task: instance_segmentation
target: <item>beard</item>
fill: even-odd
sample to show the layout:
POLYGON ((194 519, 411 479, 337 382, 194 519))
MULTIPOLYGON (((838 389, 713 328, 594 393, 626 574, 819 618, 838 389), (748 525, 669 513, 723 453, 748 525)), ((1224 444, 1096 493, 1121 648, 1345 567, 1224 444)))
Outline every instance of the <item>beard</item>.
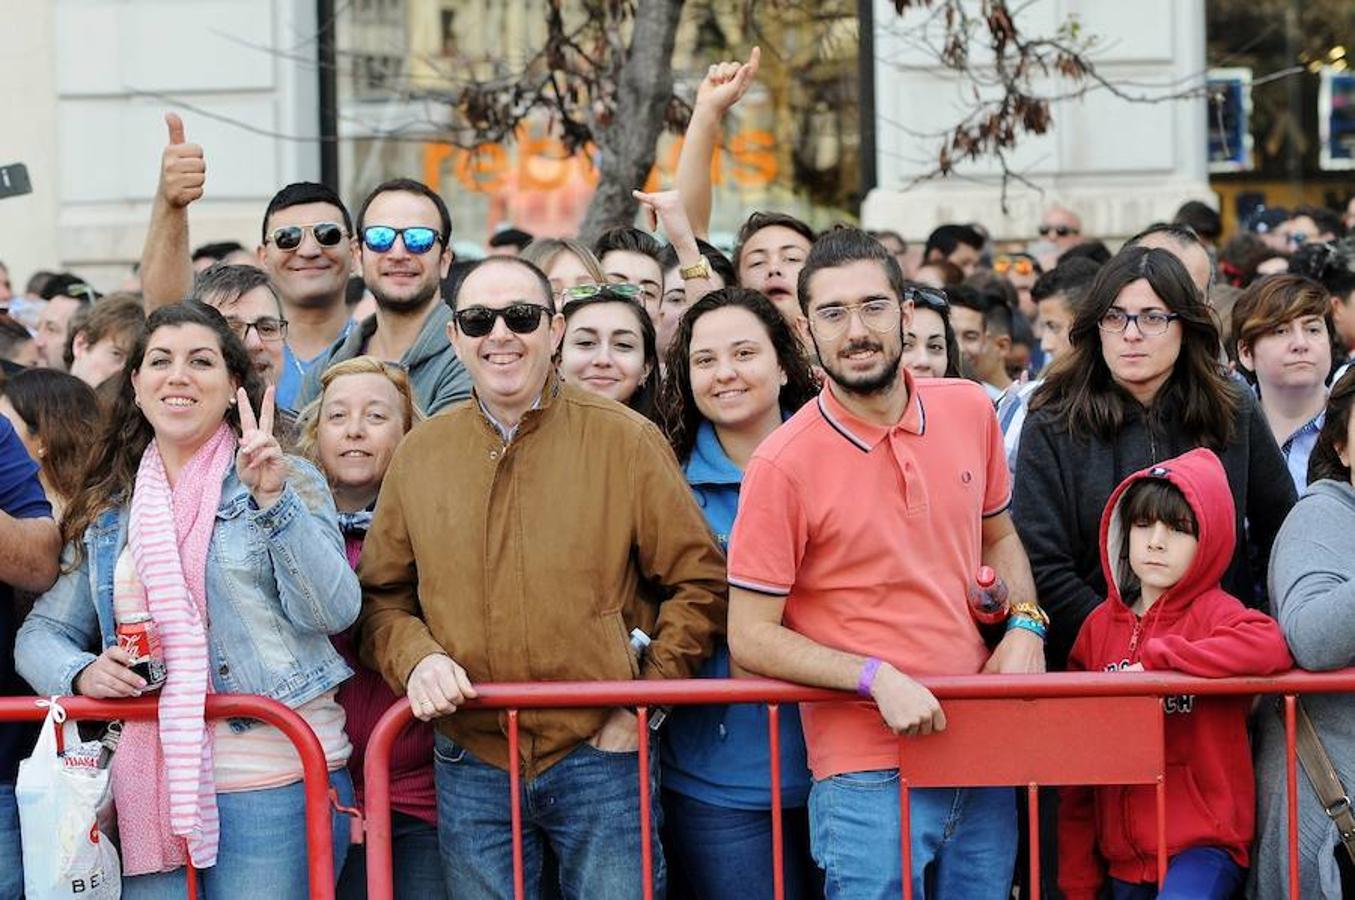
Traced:
POLYGON ((420 284, 412 294, 405 296, 397 296, 388 294, 383 291, 378 280, 366 285, 372 293, 378 308, 395 314, 408 314, 421 311, 438 292, 441 282, 436 278, 420 284))
MULTIPOLYGON (((901 342, 892 355, 886 354, 882 369, 875 373, 852 376, 836 368, 836 358, 830 359, 824 355, 815 338, 814 344, 824 371, 833 382, 847 392, 864 397, 873 396, 886 392, 896 384, 900 376, 900 364, 903 354, 901 342)), ((857 339, 843 346, 838 353, 838 358, 862 350, 877 350, 884 352, 885 348, 881 342, 871 339, 857 339)))

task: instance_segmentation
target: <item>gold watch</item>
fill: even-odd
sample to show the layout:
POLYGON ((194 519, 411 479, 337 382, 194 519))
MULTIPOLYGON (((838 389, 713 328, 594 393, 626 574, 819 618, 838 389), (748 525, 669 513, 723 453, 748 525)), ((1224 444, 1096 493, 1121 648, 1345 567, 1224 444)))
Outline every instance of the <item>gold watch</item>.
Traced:
POLYGON ((696 278, 709 278, 712 273, 709 263, 703 254, 698 262, 692 265, 679 268, 679 274, 684 280, 688 280, 696 278))
POLYGON ((1051 622, 1048 615, 1036 601, 1022 601, 1011 605, 1010 613, 1012 617, 1021 616, 1032 620, 1047 628, 1051 622))

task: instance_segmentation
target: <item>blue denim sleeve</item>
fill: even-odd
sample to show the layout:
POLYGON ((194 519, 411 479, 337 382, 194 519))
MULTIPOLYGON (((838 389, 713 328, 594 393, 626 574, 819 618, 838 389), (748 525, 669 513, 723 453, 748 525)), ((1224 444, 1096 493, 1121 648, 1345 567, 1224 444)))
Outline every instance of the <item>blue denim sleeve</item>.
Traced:
POLYGON ((73 693, 73 681, 80 671, 95 660, 100 650, 100 627, 91 591, 88 558, 78 568, 63 573, 52 588, 39 598, 18 632, 15 647, 15 666, 20 675, 41 695, 64 695, 73 693))
POLYGON ((29 518, 52 517, 52 511, 38 478, 38 467, 28 454, 9 420, 0 415, 0 510, 15 518, 29 518))
POLYGON ((356 620, 361 604, 361 594, 356 575, 348 563, 333 501, 326 482, 314 466, 298 459, 289 458, 289 479, 281 497, 268 508, 251 512, 253 523, 265 537, 284 614, 298 628, 332 634, 343 631, 356 620))

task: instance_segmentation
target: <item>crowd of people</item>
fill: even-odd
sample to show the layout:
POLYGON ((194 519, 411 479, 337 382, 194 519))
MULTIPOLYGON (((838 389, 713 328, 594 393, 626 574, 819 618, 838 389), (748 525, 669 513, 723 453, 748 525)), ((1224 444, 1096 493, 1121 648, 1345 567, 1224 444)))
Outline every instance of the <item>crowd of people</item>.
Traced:
MULTIPOLYGON (((527 896, 589 899, 639 896, 641 777, 648 778, 656 897, 772 897, 773 828, 768 710, 762 705, 680 706, 651 718, 650 771, 639 772, 637 717, 631 708, 523 710, 513 758, 503 713, 462 708, 484 683, 766 676, 859 694, 859 699, 780 709, 778 753, 786 898, 877 898, 901 893, 898 738, 944 731, 947 710, 919 681, 929 676, 1058 671, 1162 671, 1209 677, 1345 668, 1355 655, 1354 375, 1343 375, 1355 341, 1355 222, 1324 209, 1263 210, 1223 245, 1217 213, 1195 202, 1111 250, 1067 207, 1048 208, 1030 242, 996 242, 977 224, 941 225, 918 251, 893 231, 816 230, 785 212, 751 213, 728 256, 709 242, 710 164, 723 119, 755 77, 757 60, 713 65, 700 87, 674 190, 635 194, 650 228, 613 228, 592 244, 503 230, 480 260, 456 260, 447 205, 428 185, 404 177, 380 184, 351 212, 329 186, 287 184, 264 209, 256 253, 232 242, 189 249, 189 207, 207 191, 207 157, 173 113, 135 289, 103 296, 72 273, 38 273, 17 296, 0 266, 0 692, 116 699, 159 693, 158 720, 125 723, 110 766, 125 898, 181 897, 192 869, 207 897, 308 895, 300 760, 282 733, 258 721, 202 719, 208 693, 255 693, 294 708, 321 741, 338 804, 363 806, 362 762, 377 719, 403 695, 419 720, 394 744, 391 819, 397 897, 511 898, 514 818, 520 819, 527 896), (967 602, 981 566, 995 570, 1011 597, 1005 626, 980 629, 967 602), (151 618, 168 676, 152 684, 116 637, 120 626, 151 618), (521 808, 508 805, 511 772, 522 776, 521 808)), ((1153 788, 1067 789, 1045 806, 1045 893, 1070 898, 1282 898, 1287 892, 1284 728, 1274 705, 1241 697, 1178 697, 1166 701, 1168 879, 1158 892, 1153 788)), ((916 897, 1009 897, 1019 873, 1017 797, 1006 787, 912 790, 910 856, 916 897)), ((1339 819, 1305 780, 1299 794, 1302 897, 1353 896, 1355 872, 1339 819)), ((0 900, 24 894, 14 773, 33 745, 30 728, 0 724, 0 900)), ((1340 695, 1303 701, 1342 785, 1355 780, 1355 718, 1340 695)), ((332 828, 339 896, 365 897, 366 859, 337 810, 332 828)))

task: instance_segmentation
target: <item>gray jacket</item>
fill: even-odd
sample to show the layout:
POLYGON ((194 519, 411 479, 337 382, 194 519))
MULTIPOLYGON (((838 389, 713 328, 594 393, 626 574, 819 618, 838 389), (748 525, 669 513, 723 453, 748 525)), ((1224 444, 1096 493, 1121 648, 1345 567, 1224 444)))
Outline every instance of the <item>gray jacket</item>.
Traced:
MULTIPOLYGON (((1270 600, 1297 663, 1303 669, 1322 672, 1355 664, 1355 489, 1349 484, 1326 479, 1310 485, 1281 528, 1273 545, 1269 573, 1270 600)), ((1280 900, 1288 895, 1286 776, 1284 729, 1277 699, 1263 698, 1259 716, 1257 759, 1257 843, 1253 861, 1251 895, 1262 900, 1280 900)), ((1301 768, 1298 779, 1301 895, 1305 900, 1340 900, 1342 895, 1334 854, 1338 841, 1336 828, 1325 813, 1301 768)), ((1303 702, 1347 790, 1355 789, 1355 699, 1347 695, 1309 695, 1303 702)))
MULTIPOLYGON (((452 310, 440 300, 434 303, 414 343, 399 362, 409 374, 417 404, 426 414, 431 415, 470 396, 471 379, 456 354, 447 335, 447 326, 452 320, 452 310)), ((371 316, 350 330, 347 336, 328 351, 328 355, 310 369, 298 396, 298 409, 302 408, 319 395, 321 374, 332 364, 363 355, 377 326, 376 316, 371 316)))

